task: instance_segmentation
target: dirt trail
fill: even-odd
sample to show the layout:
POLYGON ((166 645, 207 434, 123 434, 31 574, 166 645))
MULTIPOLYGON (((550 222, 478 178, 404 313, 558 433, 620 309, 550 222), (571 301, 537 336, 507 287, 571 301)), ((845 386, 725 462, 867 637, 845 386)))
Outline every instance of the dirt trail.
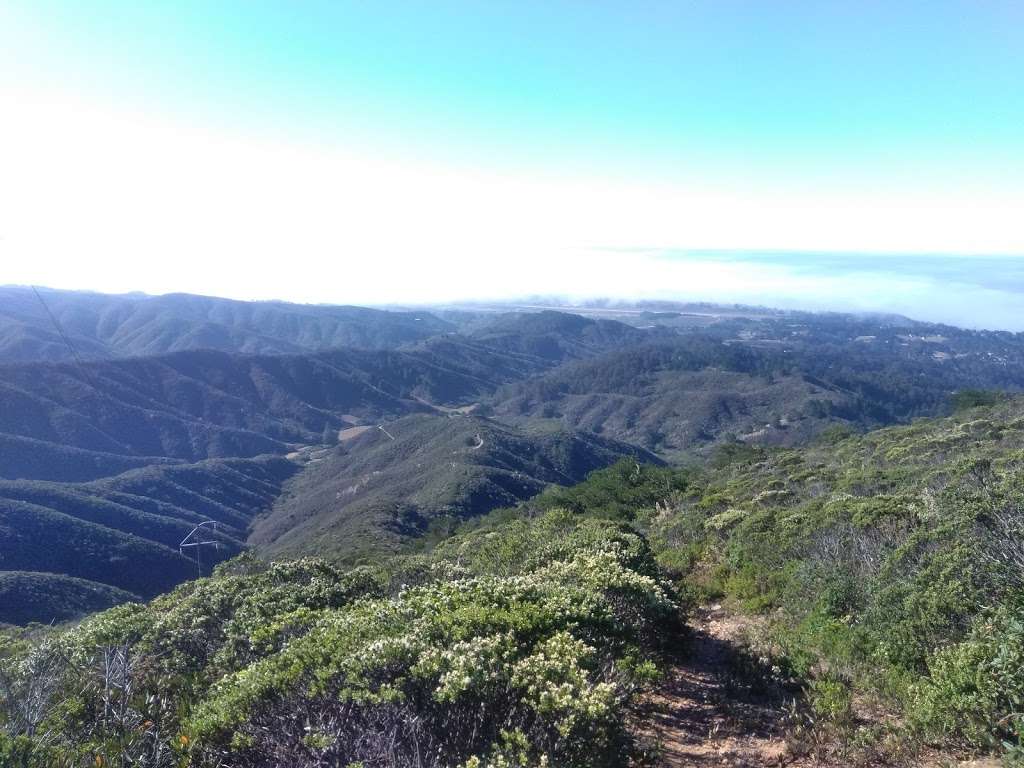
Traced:
MULTIPOLYGON (((665 682, 647 699, 634 728, 647 756, 636 763, 636 768, 751 768, 769 766, 797 768, 844 768, 850 763, 838 757, 824 761, 811 756, 795 756, 789 752, 785 738, 794 694, 759 676, 745 654, 746 636, 756 625, 756 619, 726 614, 717 605, 697 611, 690 619, 690 632, 678 663, 672 667, 665 682)), ((1001 763, 993 757, 962 761, 936 752, 924 752, 906 764, 918 768, 997 768, 1001 763)), ((887 761, 876 763, 860 762, 860 766, 894 765, 887 761)))
POLYGON ((650 699, 642 732, 643 740, 651 743, 658 757, 653 764, 665 768, 689 768, 697 766, 727 766, 738 768, 785 765, 810 766, 814 763, 793 761, 787 753, 784 737, 786 699, 776 691, 754 691, 736 682, 734 675, 738 636, 744 627, 740 620, 727 616, 715 607, 700 612, 693 617, 685 661, 673 667, 664 685, 650 699))
POLYGON ((373 426, 363 425, 347 427, 340 430, 337 437, 338 441, 342 443, 355 439, 373 428, 373 426))

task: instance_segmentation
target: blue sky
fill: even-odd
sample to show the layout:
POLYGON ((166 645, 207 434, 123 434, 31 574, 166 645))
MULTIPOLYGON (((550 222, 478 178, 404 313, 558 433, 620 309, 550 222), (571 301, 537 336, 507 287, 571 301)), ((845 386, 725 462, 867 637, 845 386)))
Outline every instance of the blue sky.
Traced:
POLYGON ((729 295, 715 275, 659 277, 650 253, 698 249, 985 255, 1024 255, 1024 6, 1008 2, 530 2, 66 2, 13 0, 0 7, 0 159, 9 170, 0 184, 0 282, 67 283, 106 290, 180 290, 318 301, 428 300, 491 295, 505 291, 593 293, 615 288, 617 263, 594 253, 610 248, 640 264, 661 291, 705 289, 710 299, 729 295), (515 279, 493 280, 494 271, 516 271, 515 279))
POLYGON ((810 180, 843 169, 859 178, 893 165, 937 179, 964 172, 1005 180, 1024 157, 1024 7, 1018 2, 639 2, 175 2, 35 2, 17 10, 30 35, 10 42, 30 73, 73 84, 99 97, 227 124, 236 129, 376 145, 470 162, 531 164, 684 178, 698 170, 741 175, 761 172, 810 180))

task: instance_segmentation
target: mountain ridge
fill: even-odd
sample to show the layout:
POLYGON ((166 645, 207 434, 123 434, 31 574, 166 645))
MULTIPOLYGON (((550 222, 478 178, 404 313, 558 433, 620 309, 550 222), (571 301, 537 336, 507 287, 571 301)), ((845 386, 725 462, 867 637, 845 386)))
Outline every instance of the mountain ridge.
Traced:
POLYGON ((767 312, 760 315, 630 316, 640 327, 603 317, 541 311, 463 315, 451 322, 461 330, 416 339, 395 349, 345 349, 271 355, 201 349, 101 361, 0 363, 0 510, 8 540, 0 540, 0 571, 53 571, 39 580, 37 620, 64 617, 68 594, 85 592, 60 577, 88 579, 97 601, 119 589, 145 598, 197 573, 195 561, 178 553, 177 544, 198 522, 217 520, 220 552, 203 555, 206 566, 251 547, 265 556, 320 554, 339 562, 364 562, 427 542, 476 516, 514 505, 555 485, 571 484, 626 455, 641 463, 700 462, 718 450, 807 443, 829 427, 862 430, 944 412, 956 392, 969 389, 1010 390, 1024 388, 1024 336, 846 316, 767 312), (82 543, 33 556, 39 543, 23 531, 82 543))
POLYGON ((157 355, 193 349, 215 349, 231 352, 271 354, 295 354, 341 347, 392 348, 454 330, 454 326, 426 312, 398 312, 353 306, 296 304, 278 301, 252 302, 180 293, 151 296, 143 294, 114 295, 8 285, 0 287, 0 362, 58 361, 74 359, 76 354, 84 359, 157 355), (67 348, 62 333, 70 340, 75 352, 67 348), (62 330, 54 328, 54 317, 62 330))

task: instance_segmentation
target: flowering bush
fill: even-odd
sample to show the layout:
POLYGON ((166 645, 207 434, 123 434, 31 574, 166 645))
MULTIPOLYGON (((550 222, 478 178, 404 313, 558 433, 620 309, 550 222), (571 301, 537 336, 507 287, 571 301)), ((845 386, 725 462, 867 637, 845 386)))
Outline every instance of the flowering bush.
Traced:
MULTIPOLYGON (((470 575, 406 589, 393 596, 361 600, 346 607, 321 613, 308 632, 270 656, 222 680, 195 712, 188 726, 206 747, 205 757, 230 754, 235 765, 258 765, 269 753, 297 764, 413 764, 455 766, 475 757, 483 765, 499 765, 516 755, 514 764, 595 765, 595 759, 614 764, 623 760, 622 713, 636 682, 621 660, 644 646, 672 618, 675 607, 663 583, 629 566, 644 561, 642 540, 612 525, 590 523, 567 530, 548 556, 528 558, 535 567, 513 576, 470 575), (303 735, 311 729, 324 736, 312 747, 303 735)), ((458 547, 441 555, 465 559, 465 551, 458 547)), ((469 565, 470 572, 484 570, 478 555, 469 565)), ((553 518, 538 524, 543 528, 562 524, 553 518)))
POLYGON ((96 616, 57 638, 62 658, 69 660, 63 696, 51 715, 49 733, 72 763, 134 760, 141 765, 252 766, 275 764, 294 766, 571 766, 624 765, 629 752, 623 714, 637 688, 650 678, 658 642, 676 619, 677 608, 644 539, 623 526, 554 511, 535 521, 514 521, 494 530, 473 532, 445 543, 432 555, 396 558, 379 566, 343 572, 315 559, 267 566, 247 557, 221 566, 213 577, 190 583, 146 606, 126 605, 96 616), (113 702, 120 719, 108 717, 113 702))

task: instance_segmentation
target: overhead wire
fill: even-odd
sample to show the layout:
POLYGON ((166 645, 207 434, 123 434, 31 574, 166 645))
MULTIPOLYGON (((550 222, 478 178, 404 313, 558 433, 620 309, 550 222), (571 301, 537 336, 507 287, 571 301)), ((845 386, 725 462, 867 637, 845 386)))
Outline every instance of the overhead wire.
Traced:
POLYGON ((57 318, 48 305, 35 285, 29 285, 32 291, 42 306, 45 312, 51 321, 60 337, 68 349, 75 363, 85 379, 87 384, 97 391, 99 390, 94 381, 92 374, 89 369, 85 364, 80 354, 64 330, 57 318))

